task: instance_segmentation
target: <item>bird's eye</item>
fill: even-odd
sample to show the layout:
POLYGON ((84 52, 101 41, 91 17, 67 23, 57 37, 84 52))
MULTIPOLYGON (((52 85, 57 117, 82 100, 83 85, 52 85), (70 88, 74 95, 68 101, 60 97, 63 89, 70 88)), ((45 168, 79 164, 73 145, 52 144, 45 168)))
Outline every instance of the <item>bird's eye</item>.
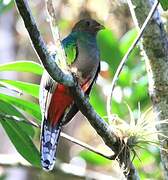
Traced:
POLYGON ((86 25, 89 26, 90 26, 90 22, 88 21, 86 21, 86 25))

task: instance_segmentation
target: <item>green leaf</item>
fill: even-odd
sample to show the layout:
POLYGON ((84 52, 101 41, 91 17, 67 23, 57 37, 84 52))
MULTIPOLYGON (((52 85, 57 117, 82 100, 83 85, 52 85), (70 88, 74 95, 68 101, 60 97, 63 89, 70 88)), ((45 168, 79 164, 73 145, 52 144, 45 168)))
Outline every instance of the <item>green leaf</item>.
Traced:
POLYGON ((7 178, 7 174, 4 174, 0 175, 0 180, 6 180, 7 178))
POLYGON ((118 83, 121 87, 130 86, 132 85, 131 76, 132 78, 131 74, 132 75, 130 72, 129 68, 125 65, 125 66, 122 71, 119 78, 118 83))
MULTIPOLYGON (((121 54, 121 58, 123 58, 125 54, 126 54, 128 50, 131 46, 137 35, 137 31, 135 28, 128 31, 128 32, 123 35, 119 42, 119 47, 121 54)), ((133 68, 135 66, 133 65, 137 63, 136 60, 136 56, 139 55, 139 48, 137 45, 133 50, 129 56, 127 62, 127 66, 128 64, 129 68, 133 68)))
POLYGON ((111 163, 111 160, 109 160, 99 155, 98 155, 95 153, 85 150, 84 150, 79 153, 80 157, 81 157, 89 163, 89 164, 94 165, 102 165, 100 166, 106 165, 111 163))
POLYGON ((91 92, 90 97, 90 102, 98 114, 102 117, 106 115, 107 114, 106 111, 106 106, 105 102, 103 98, 103 94, 100 93, 100 91, 97 86, 94 86, 91 92), (99 97, 98 95, 99 93, 99 97))
POLYGON ((159 1, 161 5, 164 10, 168 10, 168 0, 159 0, 159 1))
POLYGON ((140 151, 140 155, 138 152, 139 157, 138 158, 137 158, 134 159, 134 163, 135 163, 137 168, 139 168, 145 166, 146 166, 155 162, 154 155, 153 153, 149 152, 146 150, 138 150, 140 151), (140 158, 140 160, 138 159, 139 158, 140 158), (143 161, 143 165, 142 163, 143 161))
POLYGON ((127 52, 130 47, 135 39, 137 35, 137 31, 134 27, 134 29, 132 29, 123 35, 121 39, 120 38, 119 46, 120 50, 123 55, 127 52))
POLYGON ((32 95, 34 97, 38 98, 39 94, 39 85, 31 83, 24 82, 20 81, 12 80, 2 80, 1 78, 0 83, 1 85, 1 82, 4 82, 12 86, 14 86, 14 87, 19 89, 28 94, 32 95))
POLYGON ((23 95, 23 91, 22 91, 14 86, 11 85, 5 82, 0 81, 0 86, 2 86, 8 89, 21 95, 22 93, 23 95))
POLYGON ((35 117, 39 124, 40 121, 41 123, 41 112, 38 104, 31 102, 23 100, 22 99, 7 95, 3 94, 0 93, 0 100, 2 100, 11 104, 12 105, 13 105, 23 110, 28 113, 34 117, 35 117))
MULTIPOLYGON (((9 115, 18 117, 22 119, 25 119, 26 122, 27 120, 18 110, 8 103, 4 101, 0 100, 0 104, 1 102, 0 106, 3 102, 3 106, 1 107, 0 108, 0 113, 6 114, 9 115)), ((35 132, 33 128, 33 127, 28 124, 25 124, 27 123, 21 121, 20 123, 19 121, 19 125, 30 137, 34 137, 35 132)))
POLYGON ((112 31, 108 29, 104 29, 100 31, 99 31, 97 35, 97 43, 100 50, 100 52, 101 60, 105 61, 109 64, 110 68, 110 73, 113 74, 117 68, 122 56, 120 55, 122 55, 119 48, 119 42, 118 40, 112 31))
POLYGON ((0 15, 5 12, 10 10, 14 5, 14 1, 12 0, 11 0, 7 3, 4 3, 4 0, 0 0, 0 15))
MULTIPOLYGON (((20 121, 19 123, 15 121, 2 119, 0 121, 2 125, 10 139, 13 144, 19 153, 29 162, 33 165, 37 167, 40 167, 40 156, 39 152, 33 143, 30 137, 29 136, 20 125, 20 121)), ((20 114, 15 108, 8 104, 2 101, 0 101, 0 112, 11 115, 15 116, 19 116, 20 114)))
POLYGON ((3 127, 8 135, 11 141, 15 147, 18 152, 29 162, 35 166, 40 167, 40 155, 38 151, 32 141, 26 133, 22 130, 18 124, 13 121, 6 121, 2 120, 1 123, 3 127))
POLYGON ((14 61, 16 62, 12 62, 3 64, 0 65, 0 71, 11 71, 26 72, 33 73, 38 75, 42 75, 43 71, 43 67, 39 64, 32 61, 14 61))

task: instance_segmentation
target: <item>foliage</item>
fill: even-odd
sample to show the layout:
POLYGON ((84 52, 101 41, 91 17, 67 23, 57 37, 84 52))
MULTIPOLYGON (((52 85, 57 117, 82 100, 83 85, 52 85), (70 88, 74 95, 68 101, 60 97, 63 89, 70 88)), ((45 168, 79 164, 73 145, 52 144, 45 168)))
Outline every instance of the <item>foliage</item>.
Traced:
POLYGON ((33 73, 38 75, 42 75, 43 71, 43 69, 41 65, 37 63, 33 62, 33 63, 30 61, 18 61, 16 62, 12 62, 0 65, 0 71, 10 71, 25 72, 33 73))
POLYGON ((92 152, 91 152, 84 150, 79 153, 80 157, 81 157, 87 161, 87 163, 92 164, 90 165, 95 165, 99 166, 97 165, 103 166, 111 163, 111 160, 109 160, 92 152))
POLYGON ((12 0, 7 1, 3 0, 0 0, 0 15, 5 12, 10 10, 13 6, 14 5, 14 1, 12 0))
MULTIPOLYGON (((41 115, 39 106, 35 103, 25 100, 23 100, 21 96, 17 98, 13 96, 7 95, 0 93, 0 109, 1 117, 0 115, 1 120, 0 121, 7 134, 19 153, 28 161, 35 166, 40 166, 40 158, 39 153, 33 142, 34 132, 34 128, 29 125, 30 124, 25 124, 24 122, 20 122, 18 123, 13 120, 12 121, 12 116, 23 119, 25 119, 25 121, 29 122, 29 121, 20 111, 15 108, 16 107, 28 113, 34 117, 38 123, 41 121, 41 115), (2 117, 3 114, 11 116, 11 120, 2 117)), ((7 71, 5 70, 11 71, 9 70, 21 71, 20 64, 23 68, 23 71, 27 72, 31 72, 30 71, 36 73, 36 70, 40 72, 39 69, 39 64, 33 62, 29 62, 21 61, 19 62, 12 63, 1 65, 0 67, 0 71, 7 71), (31 68, 33 67, 34 69, 31 68)), ((6 84, 5 85, 0 83, 0 85, 1 85, 7 88, 10 87, 6 85, 11 85, 20 90, 29 94, 33 96, 38 97, 38 91, 39 86, 35 84, 32 84, 18 81, 6 80, 1 80, 1 82, 5 82, 6 84)))
POLYGON ((168 10, 168 1, 166 0, 159 0, 161 5, 164 10, 168 10))

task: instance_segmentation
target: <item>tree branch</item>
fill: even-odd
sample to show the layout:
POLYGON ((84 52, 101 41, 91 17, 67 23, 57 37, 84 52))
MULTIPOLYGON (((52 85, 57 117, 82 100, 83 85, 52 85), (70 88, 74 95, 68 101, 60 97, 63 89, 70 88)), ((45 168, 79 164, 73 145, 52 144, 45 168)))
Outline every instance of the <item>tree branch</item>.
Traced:
MULTIPOLYGON (((153 105, 154 110, 157 115, 156 117, 159 122, 163 120, 168 119, 168 38, 162 22, 161 17, 158 10, 154 15, 144 33, 142 42, 143 46, 142 48, 145 58, 146 67, 148 75, 149 87, 149 91, 150 95, 153 105)), ((141 27, 143 22, 146 18, 146 17, 155 1, 153 0, 128 0, 132 16, 135 23, 139 28, 141 27)), ((158 127, 158 132, 163 132, 164 136, 160 137, 160 142, 163 149, 168 149, 168 139, 164 137, 168 137, 168 124, 164 124, 164 125, 160 123, 158 127)), ((162 149, 161 152, 162 162, 164 167, 165 179, 168 179, 168 153, 162 149)))
MULTIPOLYGON (((115 134, 112 130, 112 129, 94 110, 85 96, 83 92, 79 86, 76 80, 71 74, 67 73, 66 74, 62 71, 61 70, 56 63, 62 59, 58 59, 60 53, 64 54, 63 50, 62 48, 57 51, 57 57, 56 55, 57 60, 56 62, 52 55, 51 56, 49 52, 47 49, 46 45, 43 40, 38 29, 34 19, 31 14, 31 13, 30 9, 26 0, 15 0, 16 4, 25 24, 25 26, 28 31, 34 47, 41 61, 46 69, 54 80, 67 86, 69 86, 71 93, 73 96, 74 100, 77 105, 79 109, 86 117, 90 123, 96 131, 102 138, 107 146, 109 146, 118 157, 118 159, 120 166, 124 164, 125 166, 130 165, 132 168, 132 162, 130 162, 130 154, 128 151, 128 156, 124 157, 126 151, 122 151, 124 142, 118 137, 115 134), (119 151, 121 153, 118 155, 119 151)), ((135 169, 134 171, 131 172, 135 172, 135 169)), ((128 176, 128 174, 125 175, 128 176)), ((66 57, 61 57, 64 58, 66 57)))
POLYGON ((103 153, 91 146, 83 142, 82 142, 79 140, 62 132, 61 131, 61 136, 69 141, 78 145, 86 149, 99 155, 110 160, 115 160, 116 156, 111 154, 111 155, 103 153))

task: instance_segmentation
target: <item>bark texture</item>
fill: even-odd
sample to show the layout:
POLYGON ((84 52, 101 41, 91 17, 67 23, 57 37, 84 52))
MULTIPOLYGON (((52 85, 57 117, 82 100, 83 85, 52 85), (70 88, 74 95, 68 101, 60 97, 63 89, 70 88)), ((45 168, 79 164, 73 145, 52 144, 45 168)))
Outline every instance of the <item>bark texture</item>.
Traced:
MULTIPOLYGON (((157 120, 160 121, 168 119, 168 38, 161 19, 160 12, 157 10, 154 15, 145 31, 143 35, 142 44, 142 48, 145 58, 146 67, 148 75, 149 87, 149 92, 152 102, 154 111, 157 115, 157 120)), ((140 28, 142 25, 155 1, 153 0, 128 0, 130 8, 135 24, 140 28)), ((165 179, 168 179, 168 154, 165 150, 161 150, 161 156, 165 175, 165 179)), ((168 124, 160 124, 157 128, 167 137, 168 137, 168 124)), ((168 140, 167 138, 160 137, 161 148, 168 149, 168 140)))

